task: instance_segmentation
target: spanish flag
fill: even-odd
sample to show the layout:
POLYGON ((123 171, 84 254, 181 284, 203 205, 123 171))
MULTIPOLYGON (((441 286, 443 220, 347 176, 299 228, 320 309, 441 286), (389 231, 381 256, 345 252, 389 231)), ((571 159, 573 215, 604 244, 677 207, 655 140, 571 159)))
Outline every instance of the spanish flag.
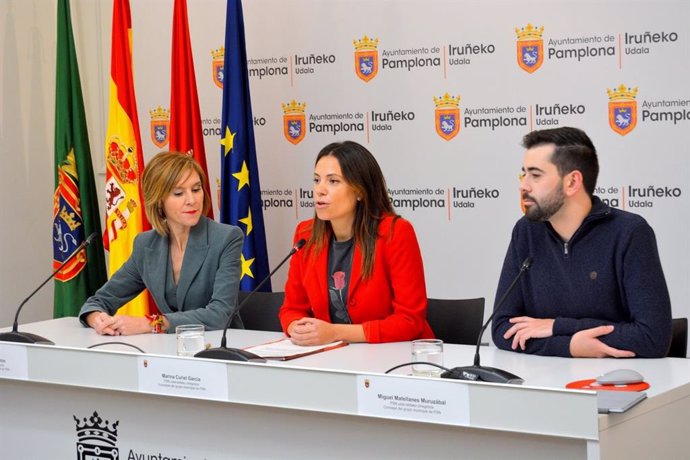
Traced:
MULTIPOLYGON (((207 177, 207 185, 204 192, 210 196, 208 172, 207 168, 201 119, 189 30, 186 0, 175 0, 173 15, 171 82, 170 124, 170 150, 190 154, 201 167, 207 177)), ((209 208, 208 217, 213 219, 213 211, 209 208)))
MULTIPOLYGON (((105 199, 106 203, 106 228, 104 232, 104 242, 109 251, 109 275, 115 273, 129 257, 132 251, 134 239, 137 234, 151 228, 146 218, 144 210, 140 182, 144 166, 133 81, 132 60, 131 17, 129 0, 114 0, 113 9, 110 94, 108 124, 105 149, 106 179, 105 199)), ((149 294, 145 291, 120 309, 117 313, 135 316, 141 316, 157 311, 153 305, 149 306, 149 294)))

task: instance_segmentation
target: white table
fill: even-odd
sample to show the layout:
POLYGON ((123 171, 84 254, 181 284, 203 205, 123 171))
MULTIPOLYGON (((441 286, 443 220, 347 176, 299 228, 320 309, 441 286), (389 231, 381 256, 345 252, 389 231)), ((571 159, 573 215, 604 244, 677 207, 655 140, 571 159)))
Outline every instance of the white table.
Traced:
MULTIPOLYGON (((0 377, 0 448, 4 458, 90 458, 80 448, 75 421, 96 413, 111 424, 118 422, 114 446, 120 459, 183 458, 187 460, 238 458, 426 458, 430 457, 564 459, 690 458, 690 360, 669 358, 656 360, 568 359, 528 356, 482 347, 482 363, 508 370, 526 379, 523 386, 500 385, 408 377, 409 367, 394 375, 382 375, 388 368, 410 360, 409 342, 376 345, 356 344, 291 361, 262 364, 209 361, 175 357, 175 335, 148 335, 112 338, 99 336, 72 317, 23 325, 20 330, 39 334, 56 342, 55 346, 0 344, 0 357, 26 353, 26 378, 0 377), (412 421, 387 417, 363 415, 357 385, 369 378, 382 385, 412 385, 419 393, 455 390, 466 395, 467 422, 412 421), (226 396, 221 400, 154 394, 142 389, 139 377, 141 359, 193 368, 207 364, 227 378, 226 396), (595 393, 565 390, 567 382, 593 377, 620 366, 638 370, 650 384, 649 398, 623 414, 597 415, 595 393), (104 341, 126 341, 147 351, 146 355, 121 346, 88 350, 84 347, 104 341)), ((277 333, 231 330, 228 337, 230 346, 243 347, 282 337, 277 333)), ((474 347, 445 345, 444 358, 447 367, 472 364, 474 347)), ((221 332, 206 333, 206 340, 217 346, 221 332)), ((105 448, 97 458, 111 458, 105 448)))

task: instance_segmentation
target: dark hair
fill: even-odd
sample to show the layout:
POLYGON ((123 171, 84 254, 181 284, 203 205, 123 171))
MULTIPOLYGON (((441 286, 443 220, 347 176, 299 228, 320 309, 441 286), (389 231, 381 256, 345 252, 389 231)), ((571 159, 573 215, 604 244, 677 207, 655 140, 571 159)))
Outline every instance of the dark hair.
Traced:
POLYGON ((599 172, 598 160, 596 150, 592 142, 585 132, 577 128, 569 127, 563 127, 554 129, 536 130, 524 136, 522 144, 527 149, 546 144, 555 144, 556 148, 550 160, 556 167, 561 177, 575 170, 582 172, 584 187, 589 196, 593 195, 599 172))
MULTIPOLYGON (((371 275, 373 268, 376 242, 378 235, 378 228, 380 220, 386 215, 395 213, 389 197, 385 179, 379 165, 373 155, 364 147, 356 142, 345 141, 327 145, 318 153, 315 164, 324 156, 333 156, 338 160, 344 180, 353 188, 360 199, 357 203, 353 225, 353 232, 356 244, 360 246, 362 253, 362 273, 364 278, 371 275)), ((330 222, 321 220, 315 215, 312 235, 307 245, 315 247, 317 252, 324 249, 333 232, 330 222)))

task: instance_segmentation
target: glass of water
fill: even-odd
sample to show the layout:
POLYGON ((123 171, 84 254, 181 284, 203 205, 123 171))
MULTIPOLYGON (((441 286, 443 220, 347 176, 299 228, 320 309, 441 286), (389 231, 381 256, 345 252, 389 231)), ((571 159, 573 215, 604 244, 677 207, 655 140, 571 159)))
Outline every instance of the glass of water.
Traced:
MULTIPOLYGON (((412 362, 427 362, 443 366, 443 341, 438 339, 421 339, 412 341, 412 362)), ((414 376, 439 377, 444 370, 434 366, 423 364, 414 364, 412 367, 412 372, 414 376)))
POLYGON ((180 325, 176 327, 177 345, 177 356, 193 357, 198 352, 203 350, 205 346, 204 339, 204 326, 200 324, 188 324, 186 325, 180 325))

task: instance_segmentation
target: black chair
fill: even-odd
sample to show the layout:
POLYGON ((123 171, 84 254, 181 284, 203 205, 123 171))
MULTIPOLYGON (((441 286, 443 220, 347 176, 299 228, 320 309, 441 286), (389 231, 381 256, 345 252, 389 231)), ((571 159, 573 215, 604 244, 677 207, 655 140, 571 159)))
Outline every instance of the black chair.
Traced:
POLYGON ((472 299, 428 299, 427 320, 437 338, 442 340, 446 343, 476 345, 483 321, 485 297, 472 299))
MULTIPOLYGON (((239 313, 245 328, 246 329, 268 331, 281 332, 282 330, 278 317, 278 313, 283 302, 284 296, 284 292, 256 292, 242 308, 239 313)), ((238 294, 238 306, 248 296, 249 292, 240 291, 238 294)))
POLYGON ((670 348, 667 356, 672 357, 687 358, 688 325, 688 318, 674 318, 672 321, 672 336, 670 348))

